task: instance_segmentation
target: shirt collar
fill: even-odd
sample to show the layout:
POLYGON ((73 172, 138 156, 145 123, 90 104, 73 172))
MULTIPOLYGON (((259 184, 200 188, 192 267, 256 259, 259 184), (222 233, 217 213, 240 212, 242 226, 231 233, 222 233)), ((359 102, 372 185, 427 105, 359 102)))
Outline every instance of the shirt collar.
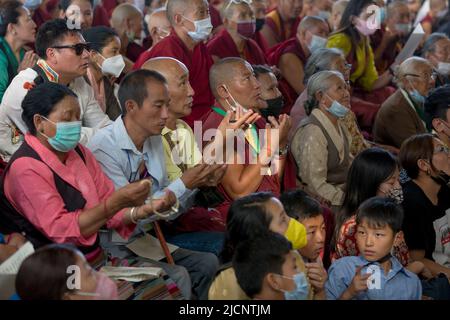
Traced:
MULTIPOLYGON (((411 273, 410 275, 403 266, 398 260, 398 259, 393 256, 390 259, 391 265, 391 269, 387 275, 386 276, 387 278, 391 278, 400 272, 404 273, 406 276, 411 277, 411 273)), ((367 267, 371 265, 375 265, 380 266, 380 262, 371 262, 367 260, 361 255, 359 257, 364 267, 367 267)))

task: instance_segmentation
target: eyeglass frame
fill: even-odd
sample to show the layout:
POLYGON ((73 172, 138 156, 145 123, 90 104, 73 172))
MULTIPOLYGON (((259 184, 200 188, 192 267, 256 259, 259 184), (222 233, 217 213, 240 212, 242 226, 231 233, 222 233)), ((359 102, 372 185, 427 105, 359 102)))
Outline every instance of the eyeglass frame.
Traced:
POLYGON ((79 43, 71 45, 67 45, 53 46, 50 48, 57 49, 65 49, 65 48, 74 50, 76 55, 79 56, 81 56, 85 50, 89 52, 91 51, 91 43, 87 42, 85 43, 79 43), (79 53, 77 47, 82 47, 81 51, 79 53))

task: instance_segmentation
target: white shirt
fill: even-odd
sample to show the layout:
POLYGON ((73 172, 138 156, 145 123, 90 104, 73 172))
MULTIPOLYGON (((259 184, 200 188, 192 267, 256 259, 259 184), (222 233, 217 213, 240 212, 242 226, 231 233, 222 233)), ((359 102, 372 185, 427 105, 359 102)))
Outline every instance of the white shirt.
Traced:
MULTIPOLYGON (((5 92, 0 107, 0 154, 4 156, 6 162, 21 145, 23 138, 15 144, 12 140, 12 134, 14 126, 19 129, 22 133, 26 133, 28 129, 22 118, 22 102, 28 90, 23 87, 26 82, 32 83, 38 75, 35 70, 28 68, 19 73, 12 81, 10 85, 5 92)), ((83 126, 81 134, 80 143, 86 144, 98 129, 108 125, 112 123, 106 114, 102 111, 95 98, 93 90, 86 82, 83 77, 78 77, 69 84, 69 88, 77 95, 81 110, 80 116, 83 126)))

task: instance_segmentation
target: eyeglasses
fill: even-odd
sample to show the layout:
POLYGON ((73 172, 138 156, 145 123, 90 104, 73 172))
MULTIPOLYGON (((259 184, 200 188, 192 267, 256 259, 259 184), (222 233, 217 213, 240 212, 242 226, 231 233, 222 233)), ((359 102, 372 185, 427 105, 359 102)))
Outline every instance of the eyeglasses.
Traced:
POLYGON ((84 50, 89 51, 91 50, 91 44, 89 43, 79 43, 72 45, 68 45, 54 46, 51 48, 58 49, 68 48, 74 50, 77 56, 81 56, 84 51, 84 50))
POLYGON ((447 154, 445 155, 450 155, 450 148, 446 146, 442 145, 440 145, 435 148, 433 153, 435 154, 442 153, 447 154))

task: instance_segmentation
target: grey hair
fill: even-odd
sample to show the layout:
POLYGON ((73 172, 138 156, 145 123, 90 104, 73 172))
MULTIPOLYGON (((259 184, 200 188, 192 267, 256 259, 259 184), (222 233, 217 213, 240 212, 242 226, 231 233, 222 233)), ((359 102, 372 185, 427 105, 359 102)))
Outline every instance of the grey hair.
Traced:
POLYGON ((430 35, 425 42, 422 51, 422 57, 425 57, 426 54, 432 52, 434 52, 436 48, 436 43, 441 40, 446 39, 448 40, 449 39, 447 35, 444 33, 434 33, 430 35))
POLYGON ((324 92, 328 90, 331 86, 331 80, 336 77, 341 78, 344 82, 344 78, 342 74, 336 71, 319 71, 310 77, 307 83, 307 100, 304 105, 305 109, 307 115, 310 115, 313 109, 317 108, 319 103, 315 96, 317 92, 324 92))
POLYGON ((336 58, 341 57, 345 59, 343 52, 339 49, 335 48, 321 48, 312 53, 305 66, 304 73, 304 84, 306 84, 311 76, 319 71, 329 70, 331 64, 336 58))

